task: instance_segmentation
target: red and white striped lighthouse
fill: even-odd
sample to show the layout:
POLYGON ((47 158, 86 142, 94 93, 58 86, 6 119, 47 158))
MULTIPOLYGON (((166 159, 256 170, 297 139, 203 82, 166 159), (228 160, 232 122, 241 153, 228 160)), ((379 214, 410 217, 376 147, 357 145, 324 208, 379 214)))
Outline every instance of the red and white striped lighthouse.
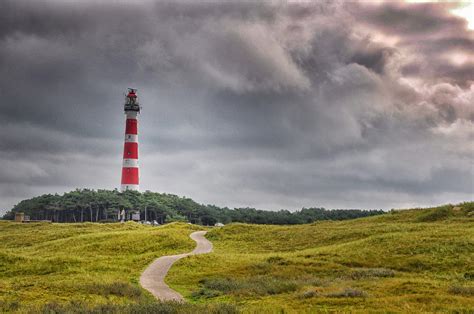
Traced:
POLYGON ((123 162, 122 170, 121 189, 122 191, 129 190, 139 190, 139 175, 138 152, 138 119, 137 117, 140 112, 140 106, 137 99, 136 89, 129 88, 128 94, 126 95, 124 109, 126 116, 125 141, 124 145, 123 162))

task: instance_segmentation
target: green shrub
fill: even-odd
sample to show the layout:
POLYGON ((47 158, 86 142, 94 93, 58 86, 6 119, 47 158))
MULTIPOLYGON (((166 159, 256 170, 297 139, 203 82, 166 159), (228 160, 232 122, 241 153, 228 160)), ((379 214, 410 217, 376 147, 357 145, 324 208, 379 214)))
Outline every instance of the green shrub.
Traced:
POLYGON ((463 277, 465 278, 463 279, 470 280, 474 280, 474 272, 466 272, 463 277))
POLYGON ((451 211, 452 206, 446 205, 448 206, 444 206, 432 209, 425 214, 419 216, 417 220, 419 222, 432 222, 442 220, 452 215, 452 209, 451 211))
POLYGON ((273 295, 287 292, 294 291, 298 288, 298 283, 293 280, 285 280, 272 277, 263 277, 259 277, 242 279, 220 278, 213 278, 205 279, 200 282, 203 286, 203 288, 193 293, 193 296, 197 297, 201 296, 208 297, 212 297, 220 294, 214 292, 219 292, 224 294, 247 295, 273 295))
POLYGON ((236 291, 243 288, 244 284, 235 280, 227 278, 212 278, 208 279, 205 279, 199 282, 203 284, 206 289, 214 290, 226 293, 229 292, 236 291))
POLYGON ((97 283, 91 284, 86 287, 87 292, 100 295, 105 296, 113 295, 122 297, 137 298, 142 295, 142 290, 138 287, 126 282, 113 282, 109 283, 97 283))
POLYGON ((202 289, 192 292, 191 295, 194 298, 207 298, 205 299, 217 297, 223 294, 221 293, 223 292, 213 290, 205 289, 207 288, 202 288, 202 289))
POLYGON ((368 296, 366 292, 361 290, 350 288, 345 288, 344 290, 336 292, 326 294, 327 297, 336 298, 351 298, 362 297, 366 297, 368 296))
POLYGON ((17 311, 20 307, 20 303, 17 301, 9 301, 11 302, 0 300, 0 311, 11 312, 17 311))
POLYGON ((321 294, 317 291, 313 290, 307 290, 303 292, 300 296, 302 299, 306 299, 315 297, 320 295, 321 294))
POLYGON ((255 292, 261 295, 271 294, 271 295, 284 293, 294 291, 298 288, 298 284, 292 280, 282 280, 274 278, 269 280, 267 279, 256 283, 256 288, 255 292))
POLYGON ((67 304, 49 303, 39 308, 31 308, 29 313, 56 314, 87 314, 150 314, 154 313, 171 314, 197 314, 201 313, 220 314, 231 314, 238 313, 238 309, 234 305, 223 303, 218 303, 207 305, 199 305, 186 303, 172 302, 159 302, 122 305, 108 303, 96 306, 90 306, 86 303, 72 302, 67 304))
POLYGON ((464 202, 458 205, 461 206, 464 212, 465 211, 467 213, 474 212, 474 202, 464 202))
POLYGON ((453 285, 455 286, 451 286, 448 290, 449 293, 457 295, 468 296, 474 296, 474 286, 467 286, 453 285))
POLYGON ((400 268, 401 270, 413 272, 420 271, 426 271, 432 269, 432 265, 428 263, 430 262, 426 260, 425 260, 421 257, 419 257, 415 256, 415 257, 408 258, 400 268))
POLYGON ((280 256, 272 256, 268 258, 267 257, 266 262, 270 264, 283 265, 288 265, 289 263, 289 261, 280 256))
POLYGON ((366 268, 364 269, 358 269, 354 271, 350 274, 350 278, 355 280, 359 279, 375 277, 393 277, 395 276, 395 272, 393 270, 385 268, 366 268))

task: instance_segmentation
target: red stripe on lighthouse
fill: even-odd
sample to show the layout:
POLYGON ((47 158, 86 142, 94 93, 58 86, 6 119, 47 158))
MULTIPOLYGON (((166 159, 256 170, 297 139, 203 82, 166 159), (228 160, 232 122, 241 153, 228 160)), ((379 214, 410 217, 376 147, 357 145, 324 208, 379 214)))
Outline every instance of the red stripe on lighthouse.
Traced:
POLYGON ((122 179, 121 184, 124 185, 124 184, 131 185, 138 185, 139 183, 139 168, 132 167, 134 168, 122 168, 122 179))
POLYGON ((134 142, 125 142, 124 145, 124 153, 123 158, 126 159, 138 159, 138 143, 134 142))
POLYGON ((127 119, 126 122, 126 129, 125 133, 134 135, 138 134, 138 126, 137 119, 127 119))

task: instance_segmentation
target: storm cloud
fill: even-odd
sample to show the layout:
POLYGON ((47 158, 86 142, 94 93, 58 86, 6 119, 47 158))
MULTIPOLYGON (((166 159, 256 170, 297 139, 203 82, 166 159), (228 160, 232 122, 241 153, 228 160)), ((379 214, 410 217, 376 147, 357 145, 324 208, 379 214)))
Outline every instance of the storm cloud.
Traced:
POLYGON ((141 189, 185 195, 200 202, 228 206, 250 206, 265 209, 296 209, 306 206, 324 206, 330 208, 385 208, 427 205, 473 199, 474 85, 474 31, 467 29, 467 21, 450 13, 457 4, 351 3, 330 1, 314 3, 175 3, 147 1, 138 2, 40 1, 6 0, 0 4, 0 133, 0 209, 8 209, 21 199, 44 193, 59 193, 81 187, 111 189, 119 187, 124 120, 123 111, 123 94, 127 87, 138 87, 143 109, 140 121, 141 189))

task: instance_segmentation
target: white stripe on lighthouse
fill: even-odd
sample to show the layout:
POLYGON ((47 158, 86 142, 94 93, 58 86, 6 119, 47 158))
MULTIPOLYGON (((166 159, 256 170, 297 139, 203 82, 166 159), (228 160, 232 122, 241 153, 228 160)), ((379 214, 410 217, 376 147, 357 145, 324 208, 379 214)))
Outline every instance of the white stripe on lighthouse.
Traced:
POLYGON ((121 191, 123 191, 130 190, 139 191, 139 185, 126 184, 122 184, 121 187, 121 191))
POLYGON ((129 119, 136 119, 137 117, 137 112, 133 111, 130 111, 126 112, 126 118, 129 119))
POLYGON ((138 143, 138 135, 136 134, 126 134, 125 137, 125 142, 133 142, 138 143))
POLYGON ((138 159, 123 159, 123 166, 124 168, 131 167, 139 167, 139 164, 138 159))

